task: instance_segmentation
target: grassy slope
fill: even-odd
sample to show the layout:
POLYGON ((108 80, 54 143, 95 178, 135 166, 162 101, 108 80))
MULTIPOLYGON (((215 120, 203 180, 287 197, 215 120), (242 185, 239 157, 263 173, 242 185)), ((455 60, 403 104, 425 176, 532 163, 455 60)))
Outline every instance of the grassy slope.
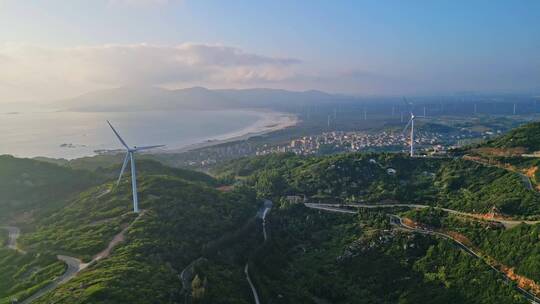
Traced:
POLYGON ((502 148, 510 148, 523 147, 527 151, 531 152, 540 150, 540 122, 534 122, 532 123, 526 124, 517 128, 512 130, 506 134, 500 137, 490 141, 483 145, 489 147, 502 148))
POLYGON ((3 247, 7 244, 8 240, 8 231, 4 229, 0 229, 0 248, 3 247))
POLYGON ((30 210, 37 212, 56 207, 61 206, 64 199, 80 191, 98 183, 103 180, 96 175, 85 171, 75 170, 47 163, 29 159, 21 159, 6 155, 0 156, 0 194, 0 221, 10 219, 15 213, 19 213, 30 210))
MULTIPOLYGON (((10 204, 0 205, 3 210, 18 211, 32 211, 34 218, 31 226, 23 224, 27 231, 19 239, 19 243, 28 253, 23 255, 12 250, 1 249, 0 258, 0 281, 4 282, 0 289, 0 298, 6 301, 13 296, 22 299, 48 283, 64 271, 64 264, 55 259, 56 254, 63 253, 88 260, 96 253, 104 249, 112 237, 135 218, 132 209, 129 171, 120 186, 107 194, 107 190, 112 189, 112 182, 88 189, 91 185, 117 174, 119 167, 102 168, 94 173, 73 169, 39 161, 2 156, 0 160, 0 177, 4 178, 5 193, 11 198, 18 198, 20 202, 16 209, 10 204), (7 178, 21 176, 21 180, 7 178), (19 274, 19 270, 28 272, 19 274)), ((227 197, 226 201, 233 200, 234 194, 220 194, 212 189, 217 183, 211 176, 196 172, 165 167, 159 163, 151 161, 140 161, 138 165, 141 207, 145 210, 163 199, 170 202, 174 199, 166 194, 175 193, 179 196, 184 196, 192 190, 200 192, 199 199, 206 193, 211 193, 214 197, 227 197), (194 182, 188 184, 184 179, 194 182)), ((2 229, 1 243, 5 243, 7 236, 2 229)), ((231 217, 225 219, 232 220, 233 211, 225 210, 231 217)), ((212 214, 215 210, 209 209, 212 214)))
MULTIPOLYGON (((242 225, 246 220, 254 215, 257 207, 253 196, 246 192, 221 193, 206 186, 190 183, 175 177, 150 175, 143 178, 140 184, 140 190, 143 195, 141 208, 147 211, 129 231, 126 242, 122 243, 114 252, 112 256, 96 264, 72 281, 37 301, 39 303, 147 303, 154 302, 167 303, 179 298, 180 282, 177 275, 192 260, 207 251, 207 244, 242 225)), ((105 206, 109 203, 113 204, 111 209, 115 209, 115 199, 106 199, 107 196, 119 196, 119 205, 124 195, 122 190, 118 193, 114 193, 104 196, 105 202, 97 204, 105 206)), ((74 237, 71 241, 65 242, 58 245, 77 244, 81 242, 74 237)), ((71 208, 82 207, 85 203, 75 203, 71 208)), ((74 214, 72 224, 76 225, 76 218, 74 214)), ((53 229, 60 234, 61 227, 53 229)), ((86 233, 75 230, 73 234, 86 233)), ((45 237, 44 242, 50 242, 49 237, 45 237)), ((41 234, 34 240, 39 242, 41 234)), ((66 214, 68 223, 71 215, 66 214)), ((213 285, 220 282, 209 282, 213 285)), ((89 216, 95 213, 90 211, 89 216)))
MULTIPOLYGON (((80 191, 98 183, 102 178, 92 173, 76 170, 34 160, 14 158, 3 154, 0 158, 0 209, 0 225, 8 221, 13 221, 22 228, 29 228, 33 227, 35 219, 60 208, 65 204, 68 198, 74 196, 80 191)), ((22 299, 48 283, 55 277, 64 273, 64 264, 57 261, 55 255, 47 251, 38 253, 33 251, 23 254, 4 247, 7 241, 7 234, 5 230, 1 230, 0 245, 0 303, 9 303, 11 297, 22 299)))
POLYGON ((13 250, 5 248, 0 248, 0 304, 9 303, 12 298, 22 299, 30 295, 35 291, 46 285, 55 277, 60 275, 65 272, 65 267, 63 263, 56 260, 56 256, 49 254, 39 254, 33 253, 21 254, 13 250))

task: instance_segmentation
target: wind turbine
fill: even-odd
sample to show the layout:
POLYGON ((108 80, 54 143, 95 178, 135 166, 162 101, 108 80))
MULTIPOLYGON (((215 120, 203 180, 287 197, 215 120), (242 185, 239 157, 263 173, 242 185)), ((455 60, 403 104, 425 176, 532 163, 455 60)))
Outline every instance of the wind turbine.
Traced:
POLYGON ((132 188, 133 202, 133 209, 135 213, 139 213, 138 200, 137 190, 136 173, 136 168, 135 164, 134 153, 139 151, 152 149, 155 148, 162 147, 165 145, 159 145, 147 146, 139 147, 135 146, 132 148, 129 147, 121 137, 109 121, 107 119, 107 122, 116 136, 124 147, 126 148, 126 153, 120 173, 119 177, 116 183, 117 187, 120 182, 128 162, 130 159, 131 165, 132 188))
POLYGON ((404 98, 405 103, 409 105, 411 107, 410 114, 410 118, 406 126, 405 127, 402 132, 405 132, 410 125, 410 156, 413 157, 414 155, 414 122, 417 117, 426 117, 424 116, 415 116, 412 109, 412 103, 406 102, 408 101, 404 98))

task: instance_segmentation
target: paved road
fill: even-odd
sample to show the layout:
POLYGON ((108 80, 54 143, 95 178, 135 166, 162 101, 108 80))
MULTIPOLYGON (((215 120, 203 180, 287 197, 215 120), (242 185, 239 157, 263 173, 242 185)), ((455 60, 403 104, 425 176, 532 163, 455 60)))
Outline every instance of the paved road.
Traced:
MULTIPOLYGON (((505 273, 501 271, 484 259, 481 255, 476 252, 471 248, 464 244, 460 241, 449 235, 443 233, 430 230, 413 227, 407 225, 403 222, 402 218, 396 215, 389 215, 394 218, 398 220, 394 223, 408 230, 419 233, 424 234, 440 236, 441 237, 452 240, 455 243, 461 248, 468 253, 481 260, 486 264, 493 270, 503 276, 509 281, 512 281, 505 273)), ((530 301, 531 303, 538 304, 540 303, 540 299, 533 294, 526 290, 516 285, 516 289, 530 301)))
POLYGON ((258 215, 262 220, 263 233, 264 241, 267 241, 268 236, 267 238, 266 221, 266 217, 267 215, 270 211, 273 205, 272 201, 268 200, 266 200, 265 199, 263 208, 261 210, 263 211, 259 211, 258 215))
POLYGON ((249 266, 247 262, 244 269, 244 271, 245 275, 252 292, 254 299, 254 300, 256 304, 260 304, 260 301, 258 293, 249 275, 249 266))
POLYGON ((66 263, 67 267, 66 271, 62 276, 54 280, 54 282, 41 289, 30 297, 24 300, 21 304, 28 304, 39 298, 49 292, 53 290, 60 285, 64 284, 76 275, 80 271, 88 266, 90 264, 85 264, 80 260, 76 258, 70 257, 68 256, 58 255, 57 258, 65 263, 66 263))
MULTIPOLYGON (((344 207, 365 208, 373 209, 380 208, 390 208, 403 207, 420 209, 432 207, 434 206, 418 204, 322 204, 304 203, 307 207, 319 209, 326 210, 336 209, 335 212, 356 213, 350 210, 344 209, 339 209, 344 207), (320 208, 325 207, 326 209, 320 208)), ((512 228, 518 225, 523 223, 527 224, 532 225, 540 223, 540 221, 519 220, 499 219, 487 219, 483 218, 478 215, 459 211, 451 209, 445 208, 435 207, 436 208, 452 214, 458 215, 466 217, 495 222, 503 224, 507 228, 512 228)))
MULTIPOLYGON (((452 240, 454 242, 461 248, 468 253, 479 259, 483 261, 492 269, 503 276, 508 280, 511 280, 505 274, 495 267, 486 261, 482 256, 477 253, 471 248, 449 235, 439 232, 409 226, 403 223, 402 218, 396 215, 390 214, 392 220, 391 221, 392 224, 397 225, 407 230, 423 234, 433 235, 438 236, 452 240)), ((305 206, 309 208, 339 213, 358 213, 347 209, 340 209, 336 207, 332 207, 322 206, 318 204, 310 204, 306 203, 305 206)), ((532 303, 536 304, 540 304, 540 299, 533 294, 526 290, 516 285, 516 290, 524 296, 532 303)), ((367 205, 357 204, 368 208, 377 208, 372 205, 367 205)), ((387 205, 388 207, 393 206, 408 206, 401 204, 395 204, 391 205, 387 205)))
POLYGON ((17 244, 17 240, 20 234, 20 230, 18 227, 12 226, 3 226, 5 227, 0 227, 1 228, 7 230, 8 230, 8 242, 7 247, 11 249, 16 250, 22 253, 26 253, 24 251, 18 248, 17 244))
MULTIPOLYGON (((268 236, 266 228, 266 217, 267 215, 270 211, 273 205, 273 202, 267 199, 266 199, 263 206, 259 211, 257 215, 257 217, 261 218, 262 220, 264 242, 266 242, 268 238, 268 236)), ((247 262, 244 269, 244 271, 245 275, 252 292, 254 300, 256 304, 260 304, 259 294, 258 293, 255 286, 252 281, 249 274, 249 266, 247 262)))
POLYGON ((124 234, 135 222, 141 218, 141 217, 145 213, 144 209, 133 222, 116 235, 113 238, 109 243, 106 249, 94 256, 94 258, 88 263, 84 263, 78 258, 62 255, 58 255, 57 259, 64 262, 67 266, 65 273, 60 277, 56 279, 52 283, 41 289, 21 303, 24 304, 28 304, 61 285, 64 284, 73 278, 82 270, 86 268, 90 265, 100 260, 109 256, 113 248, 124 240, 124 234))
POLYGON ((308 203, 304 203, 305 206, 309 208, 314 209, 329 211, 333 212, 351 214, 356 214, 359 212, 355 211, 346 209, 338 208, 342 205, 338 205, 332 206, 329 204, 318 204, 308 203))
MULTIPOLYGON (((183 269, 180 274, 179 278, 182 284, 182 289, 185 291, 189 291, 191 288, 191 280, 193 276, 193 266, 203 257, 199 257, 194 260, 183 269)), ((273 203, 269 200, 265 200, 263 206, 257 211, 256 218, 262 219, 264 241, 268 240, 267 239, 266 222, 266 216, 270 211, 272 207, 273 203)), ((249 285, 252 291, 253 296, 256 304, 260 304, 260 301, 258 293, 249 275, 249 267, 247 262, 245 265, 244 272, 249 285)), ((186 297, 184 301, 187 304, 189 295, 186 292, 186 297)))

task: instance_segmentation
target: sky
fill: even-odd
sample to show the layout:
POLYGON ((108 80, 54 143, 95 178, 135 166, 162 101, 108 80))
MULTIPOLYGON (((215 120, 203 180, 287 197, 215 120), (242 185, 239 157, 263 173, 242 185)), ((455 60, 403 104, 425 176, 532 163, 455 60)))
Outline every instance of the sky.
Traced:
POLYGON ((200 86, 211 88, 240 88, 263 87, 296 90, 318 90, 359 95, 411 95, 452 94, 458 92, 540 92, 540 0, 505 0, 445 1, 441 0, 407 1, 375 0, 339 1, 307 0, 303 1, 195 0, 0 0, 0 103, 24 100, 42 101, 65 98, 96 90, 124 86, 155 86, 169 88, 200 86))

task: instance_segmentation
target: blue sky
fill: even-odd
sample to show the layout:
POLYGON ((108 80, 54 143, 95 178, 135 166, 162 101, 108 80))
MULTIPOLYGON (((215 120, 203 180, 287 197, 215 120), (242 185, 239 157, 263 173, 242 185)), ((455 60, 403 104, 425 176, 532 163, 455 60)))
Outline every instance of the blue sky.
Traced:
POLYGON ((527 92, 540 90, 540 1, 359 1, 294 1, 116 0, 22 1, 0 0, 0 69, 0 97, 30 99, 34 96, 68 95, 95 89, 125 85, 154 85, 168 87, 183 87, 197 85, 212 87, 275 87, 298 90, 316 89, 365 95, 432 94, 466 91, 527 92))

